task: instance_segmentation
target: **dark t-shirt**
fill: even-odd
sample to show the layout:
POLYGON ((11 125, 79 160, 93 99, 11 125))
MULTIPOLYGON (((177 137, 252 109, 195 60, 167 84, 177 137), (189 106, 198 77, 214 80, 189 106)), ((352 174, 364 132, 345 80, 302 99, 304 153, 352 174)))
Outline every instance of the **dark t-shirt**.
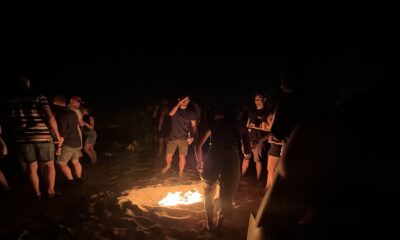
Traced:
POLYGON ((191 111, 187 109, 183 109, 179 108, 175 114, 171 118, 171 126, 172 128, 169 137, 172 139, 185 139, 187 138, 191 128, 191 121, 196 119, 195 118, 194 113, 191 111))
POLYGON ((232 122, 227 121, 227 119, 223 118, 214 121, 210 124, 209 128, 211 132, 211 152, 213 149, 220 150, 232 150, 236 149, 240 151, 241 147, 243 142, 243 149, 245 154, 251 154, 250 142, 248 132, 245 126, 236 121, 232 122))
POLYGON ((60 135, 64 138, 64 143, 62 144, 72 148, 80 148, 82 145, 81 139, 78 128, 78 118, 76 113, 66 107, 62 108, 58 108, 57 112, 56 117, 58 123, 60 135))
MULTIPOLYGON (((267 116, 267 112, 266 108, 262 108, 264 109, 256 109, 250 112, 248 116, 249 121, 249 125, 251 123, 253 123, 257 126, 255 127, 260 127, 262 122, 266 120, 267 116)), ((266 132, 259 130, 254 129, 250 129, 249 134, 251 142, 252 141, 258 141, 258 140, 266 135, 266 132)))

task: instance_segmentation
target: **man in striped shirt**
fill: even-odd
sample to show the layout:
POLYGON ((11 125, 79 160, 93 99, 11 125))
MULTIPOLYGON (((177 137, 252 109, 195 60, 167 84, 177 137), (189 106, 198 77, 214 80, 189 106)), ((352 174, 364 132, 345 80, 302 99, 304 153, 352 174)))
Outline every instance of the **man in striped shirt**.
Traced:
POLYGON ((41 199, 41 192, 39 186, 39 177, 37 172, 39 164, 44 171, 45 179, 47 183, 47 194, 51 197, 55 195, 54 184, 55 186, 54 148, 54 142, 61 144, 63 140, 59 133, 56 121, 53 115, 48 101, 45 96, 32 94, 30 90, 30 80, 21 76, 18 82, 19 88, 18 95, 10 100, 10 104, 13 127, 13 135, 18 146, 18 150, 22 158, 28 165, 28 171, 29 177, 37 198, 41 199))

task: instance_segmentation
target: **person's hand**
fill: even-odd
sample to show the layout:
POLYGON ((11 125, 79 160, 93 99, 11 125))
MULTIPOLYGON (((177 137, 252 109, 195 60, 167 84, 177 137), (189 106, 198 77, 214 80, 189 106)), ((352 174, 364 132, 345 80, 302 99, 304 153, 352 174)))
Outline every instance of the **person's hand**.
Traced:
POLYGON ((58 157, 59 156, 61 155, 61 147, 59 146, 57 146, 55 153, 58 157))
POLYGON ((56 143, 57 145, 57 146, 61 147, 64 141, 64 138, 60 136, 59 136, 56 143))
POLYGON ((179 106, 185 102, 189 101, 191 99, 188 97, 186 97, 182 99, 178 102, 179 106))
POLYGON ((256 125, 254 123, 250 123, 248 126, 248 128, 252 128, 250 129, 255 128, 256 128, 256 125))
POLYGON ((193 143, 194 139, 193 137, 191 137, 187 138, 187 140, 189 145, 193 143))

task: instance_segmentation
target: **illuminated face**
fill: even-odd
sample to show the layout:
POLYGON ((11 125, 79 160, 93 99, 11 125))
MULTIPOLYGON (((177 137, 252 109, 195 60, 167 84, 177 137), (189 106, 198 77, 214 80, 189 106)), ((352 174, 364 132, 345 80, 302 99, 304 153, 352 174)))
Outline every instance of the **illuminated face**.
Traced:
POLYGON ((81 103, 80 101, 74 100, 71 99, 71 105, 76 108, 79 108, 81 103))
POLYGON ((190 98, 188 97, 186 97, 180 106, 181 109, 186 109, 190 101, 190 98))
POLYGON ((255 104, 257 108, 261 108, 265 106, 264 105, 265 100, 262 96, 258 95, 255 97, 255 104))

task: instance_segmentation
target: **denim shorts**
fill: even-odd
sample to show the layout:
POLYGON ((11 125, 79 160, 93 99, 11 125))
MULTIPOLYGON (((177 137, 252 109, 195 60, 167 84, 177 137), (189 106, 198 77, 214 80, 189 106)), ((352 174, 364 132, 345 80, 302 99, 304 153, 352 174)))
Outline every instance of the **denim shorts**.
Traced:
POLYGON ((39 162, 44 162, 53 161, 54 159, 54 145, 51 141, 46 143, 23 143, 19 144, 19 151, 23 160, 27 163, 30 163, 38 161, 39 162))

